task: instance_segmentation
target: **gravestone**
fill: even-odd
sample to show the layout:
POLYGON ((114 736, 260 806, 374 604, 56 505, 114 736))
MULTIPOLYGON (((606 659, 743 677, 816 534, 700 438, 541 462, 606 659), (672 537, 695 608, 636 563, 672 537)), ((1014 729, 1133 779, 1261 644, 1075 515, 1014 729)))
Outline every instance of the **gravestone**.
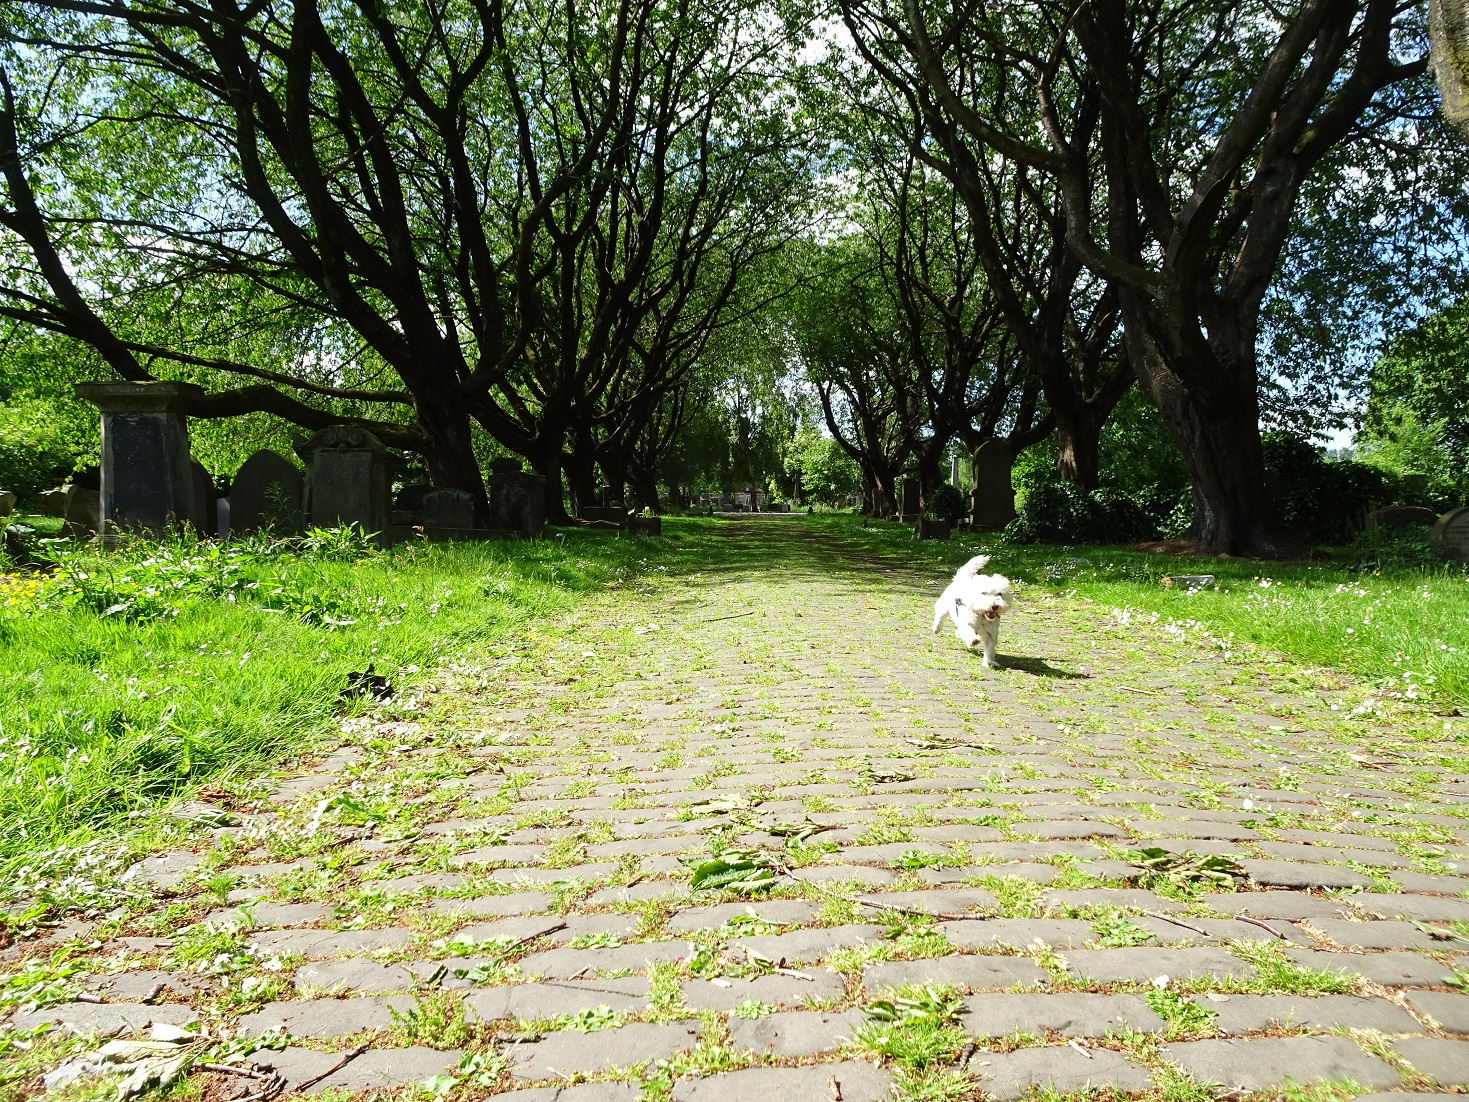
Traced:
POLYGON ((12 514, 16 501, 16 494, 10 491, 0 491, 0 518, 8 517, 12 514))
POLYGON ((1430 527, 1434 525, 1439 517, 1433 510, 1416 506, 1390 506, 1376 509, 1368 513, 1366 519, 1366 527, 1369 531, 1379 528, 1430 527))
POLYGON ((427 528, 470 530, 476 529, 474 496, 463 490, 447 488, 432 491, 423 497, 422 506, 423 525, 427 528))
POLYGON ((43 491, 39 494, 39 500, 40 516, 65 517, 67 502, 71 492, 71 486, 60 488, 43 491))
POLYGON ((491 461, 491 475, 489 481, 490 527, 497 530, 518 532, 528 538, 538 537, 544 532, 546 480, 544 476, 521 471, 519 461, 511 458, 500 458, 491 461))
POLYGON ((100 530, 142 530, 161 535, 171 524, 186 523, 206 533, 206 504, 191 462, 184 405, 204 393, 200 387, 180 382, 154 381, 146 382, 90 382, 75 384, 76 396, 97 406, 101 412, 100 530))
POLYGON ((976 528, 986 529, 1002 528, 1015 518, 1014 492, 1010 477, 1013 459, 1007 442, 997 439, 984 441, 975 451, 972 460, 973 489, 971 493, 972 524, 976 528))
POLYGON ((951 457, 951 467, 950 484, 956 489, 962 489, 961 474, 961 459, 957 454, 951 457))
POLYGON ((379 543, 388 543, 391 499, 391 454, 371 432, 357 426, 335 425, 320 430, 307 440, 295 442, 295 451, 308 463, 303 501, 309 524, 319 527, 355 526, 365 533, 375 534, 379 543))
POLYGON ((101 490, 77 486, 68 495, 64 517, 63 534, 76 540, 88 540, 102 531, 103 511, 101 490))
POLYGON ((304 481, 300 469, 286 457, 268 449, 260 449, 250 456, 239 469, 232 484, 230 500, 230 530, 232 535, 244 535, 269 527, 284 535, 295 526, 302 504, 304 481))
POLYGON ((198 529, 201 535, 213 536, 218 529, 217 499, 213 479, 198 460, 192 457, 189 462, 194 478, 194 490, 201 507, 200 522, 203 526, 198 529))
POLYGON ((417 513, 421 513, 424 508, 424 501, 427 495, 434 491, 433 484, 426 482, 407 483, 400 489, 393 501, 393 509, 417 513))
POLYGON ((914 523, 921 514, 920 495, 920 488, 917 480, 910 478, 904 478, 899 481, 898 490, 898 510, 900 518, 904 523, 914 523))
POLYGON ((1459 559, 1469 561, 1469 506, 1462 506, 1451 510, 1440 517, 1434 526, 1434 533, 1442 539, 1459 559))

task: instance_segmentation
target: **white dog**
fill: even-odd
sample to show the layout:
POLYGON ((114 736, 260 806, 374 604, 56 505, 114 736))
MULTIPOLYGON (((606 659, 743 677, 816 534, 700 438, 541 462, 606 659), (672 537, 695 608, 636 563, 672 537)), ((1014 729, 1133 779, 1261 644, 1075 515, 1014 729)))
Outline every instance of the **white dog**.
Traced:
POLYGON ((946 615, 955 625, 957 638, 969 648, 982 646, 985 668, 997 668, 996 653, 1001 616, 1012 607, 1013 597, 1010 581, 1003 576, 980 574, 990 560, 988 556, 981 555, 973 558, 957 571, 952 581, 935 604, 931 631, 937 634, 946 615))

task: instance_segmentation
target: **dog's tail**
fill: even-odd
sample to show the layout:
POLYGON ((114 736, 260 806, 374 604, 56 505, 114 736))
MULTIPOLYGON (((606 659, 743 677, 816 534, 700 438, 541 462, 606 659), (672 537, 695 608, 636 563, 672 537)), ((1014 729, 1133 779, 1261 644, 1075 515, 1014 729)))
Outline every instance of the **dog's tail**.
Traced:
POLYGON ((961 567, 955 575, 956 579, 971 577, 978 575, 988 564, 990 557, 986 555, 977 555, 961 567))

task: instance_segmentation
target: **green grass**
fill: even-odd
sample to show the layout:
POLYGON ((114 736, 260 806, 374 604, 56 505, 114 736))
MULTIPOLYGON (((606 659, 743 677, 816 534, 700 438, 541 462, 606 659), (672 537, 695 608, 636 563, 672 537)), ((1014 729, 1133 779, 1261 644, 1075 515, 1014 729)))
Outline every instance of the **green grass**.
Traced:
POLYGON ((114 552, 66 551, 55 574, 0 574, 0 873, 5 881, 34 854, 86 844, 206 784, 242 785, 268 767, 289 760, 335 727, 347 706, 339 699, 349 671, 374 665, 398 684, 400 700, 445 662, 467 663, 513 649, 512 634, 534 622, 561 617, 594 594, 716 555, 707 523, 682 522, 670 538, 647 540, 571 531, 560 541, 407 545, 382 553, 325 540, 315 547, 195 544, 139 545, 114 552))
POLYGON ((1226 652, 1250 646, 1280 652, 1311 666, 1330 667, 1365 678, 1383 690, 1421 699, 1469 702, 1469 581, 1463 569, 1409 570, 1378 574, 1360 572, 1329 561, 1274 562, 1174 556, 1104 547, 1002 546, 994 534, 960 532, 950 541, 915 542, 908 526, 873 520, 864 530, 859 516, 820 514, 804 519, 856 550, 877 551, 950 570, 978 551, 994 555, 993 568, 1016 580, 1057 593, 1073 593, 1102 607, 1159 622, 1193 640, 1226 652), (1214 574, 1216 585, 1193 592, 1161 585, 1164 575, 1214 574))

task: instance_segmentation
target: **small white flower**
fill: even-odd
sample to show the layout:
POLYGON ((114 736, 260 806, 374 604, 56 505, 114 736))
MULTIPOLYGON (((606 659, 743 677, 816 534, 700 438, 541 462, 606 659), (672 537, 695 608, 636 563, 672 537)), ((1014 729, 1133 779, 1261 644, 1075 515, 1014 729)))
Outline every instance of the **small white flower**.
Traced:
POLYGON ((1251 810, 1254 806, 1253 801, 1250 799, 1244 799, 1241 806, 1245 810, 1251 810))
POLYGON ((1170 979, 1169 975, 1164 974, 1156 977, 1151 980, 1152 985, 1161 990, 1166 988, 1170 979))

